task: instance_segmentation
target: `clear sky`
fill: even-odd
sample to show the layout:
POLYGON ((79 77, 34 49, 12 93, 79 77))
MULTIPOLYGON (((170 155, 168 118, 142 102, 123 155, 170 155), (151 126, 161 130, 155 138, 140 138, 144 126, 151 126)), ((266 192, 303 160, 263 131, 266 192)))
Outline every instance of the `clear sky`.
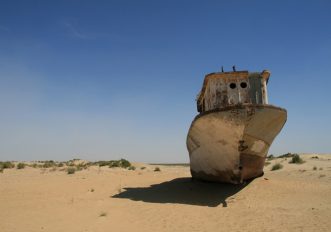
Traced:
POLYGON ((195 98, 200 89, 205 74, 219 70, 222 64, 227 72, 235 64, 238 70, 261 71, 268 68, 272 74, 268 85, 270 103, 288 109, 288 121, 270 149, 270 153, 281 154, 288 152, 311 152, 324 153, 331 152, 331 75, 331 1, 222 1, 166 0, 71 1, 32 1, 2 0, 0 4, 0 160, 63 160, 77 158, 93 160, 125 158, 136 161, 151 162, 187 162, 186 137, 191 121, 197 113, 195 98))

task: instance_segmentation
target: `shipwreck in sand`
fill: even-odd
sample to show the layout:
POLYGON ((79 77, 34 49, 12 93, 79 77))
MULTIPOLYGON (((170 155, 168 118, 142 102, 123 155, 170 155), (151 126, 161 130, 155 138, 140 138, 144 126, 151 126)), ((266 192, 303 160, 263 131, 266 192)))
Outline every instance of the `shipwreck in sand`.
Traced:
POLYGON ((191 173, 193 178, 209 181, 225 182, 237 184, 250 179, 263 175, 263 168, 268 151, 274 139, 281 130, 285 123, 287 118, 287 112, 285 109, 268 104, 267 84, 270 76, 270 72, 265 70, 261 73, 244 71, 236 71, 231 72, 219 72, 207 74, 204 79, 202 89, 198 95, 197 100, 197 109, 199 113, 193 121, 189 130, 187 138, 187 147, 189 152, 191 173))

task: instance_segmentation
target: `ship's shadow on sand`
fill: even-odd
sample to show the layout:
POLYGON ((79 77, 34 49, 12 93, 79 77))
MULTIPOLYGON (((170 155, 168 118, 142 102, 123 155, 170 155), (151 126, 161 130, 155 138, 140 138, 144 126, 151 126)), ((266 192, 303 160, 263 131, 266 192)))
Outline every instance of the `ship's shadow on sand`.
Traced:
POLYGON ((124 188, 124 191, 111 197, 114 198, 124 198, 136 201, 140 201, 152 203, 173 203, 194 205, 215 207, 222 203, 223 207, 227 207, 226 199, 235 194, 247 186, 250 182, 239 185, 205 182, 194 180, 190 178, 176 178, 176 179, 147 187, 142 187, 124 188))

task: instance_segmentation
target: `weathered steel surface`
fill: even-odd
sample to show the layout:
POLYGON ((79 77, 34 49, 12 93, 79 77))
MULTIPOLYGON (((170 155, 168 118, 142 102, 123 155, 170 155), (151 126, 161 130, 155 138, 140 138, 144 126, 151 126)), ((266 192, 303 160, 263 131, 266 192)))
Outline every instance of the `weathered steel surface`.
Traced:
POLYGON ((253 178, 263 174, 264 161, 271 143, 280 131, 285 123, 287 118, 287 114, 286 110, 269 105, 268 106, 267 85, 270 75, 269 71, 264 70, 262 73, 255 72, 241 71, 212 73, 205 76, 203 85, 197 99, 197 108, 200 113, 191 124, 187 139, 187 146, 190 157, 191 172, 193 177, 205 180, 235 183, 239 183, 245 180, 253 178))
POLYGON ((190 161, 191 173, 193 177, 209 181, 214 181, 236 183, 262 175, 265 158, 272 142, 282 128, 286 121, 287 115, 286 110, 269 105, 248 104, 244 105, 229 106, 225 108, 208 111, 197 116, 192 123, 187 138, 187 146, 190 157, 190 161))
POLYGON ((203 84, 202 89, 197 98, 197 107, 199 112, 203 112, 211 110, 225 107, 238 104, 268 104, 267 89, 267 83, 271 72, 265 70, 261 73, 250 73, 247 71, 232 72, 220 73, 213 73, 206 75, 203 84))

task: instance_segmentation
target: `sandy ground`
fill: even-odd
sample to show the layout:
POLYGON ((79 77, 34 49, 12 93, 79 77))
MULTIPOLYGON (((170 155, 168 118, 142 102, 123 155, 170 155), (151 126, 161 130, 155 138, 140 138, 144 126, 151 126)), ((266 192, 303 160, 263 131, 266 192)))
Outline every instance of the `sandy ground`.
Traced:
POLYGON ((312 155, 304 155, 305 164, 288 164, 289 159, 273 159, 269 165, 265 167, 265 175, 243 186, 210 183, 191 181, 188 167, 174 166, 160 166, 161 172, 154 172, 154 166, 145 164, 135 164, 137 169, 133 171, 118 168, 94 167, 69 175, 63 171, 28 167, 20 170, 14 169, 6 169, 0 175, 0 231, 4 232, 17 231, 27 232, 48 231, 68 231, 72 232, 95 231, 253 231, 331 231, 331 155, 319 155, 319 159, 312 159, 312 155), (270 171, 272 165, 277 162, 283 163, 284 168, 276 171, 270 171), (145 166, 144 171, 139 168, 145 166))

